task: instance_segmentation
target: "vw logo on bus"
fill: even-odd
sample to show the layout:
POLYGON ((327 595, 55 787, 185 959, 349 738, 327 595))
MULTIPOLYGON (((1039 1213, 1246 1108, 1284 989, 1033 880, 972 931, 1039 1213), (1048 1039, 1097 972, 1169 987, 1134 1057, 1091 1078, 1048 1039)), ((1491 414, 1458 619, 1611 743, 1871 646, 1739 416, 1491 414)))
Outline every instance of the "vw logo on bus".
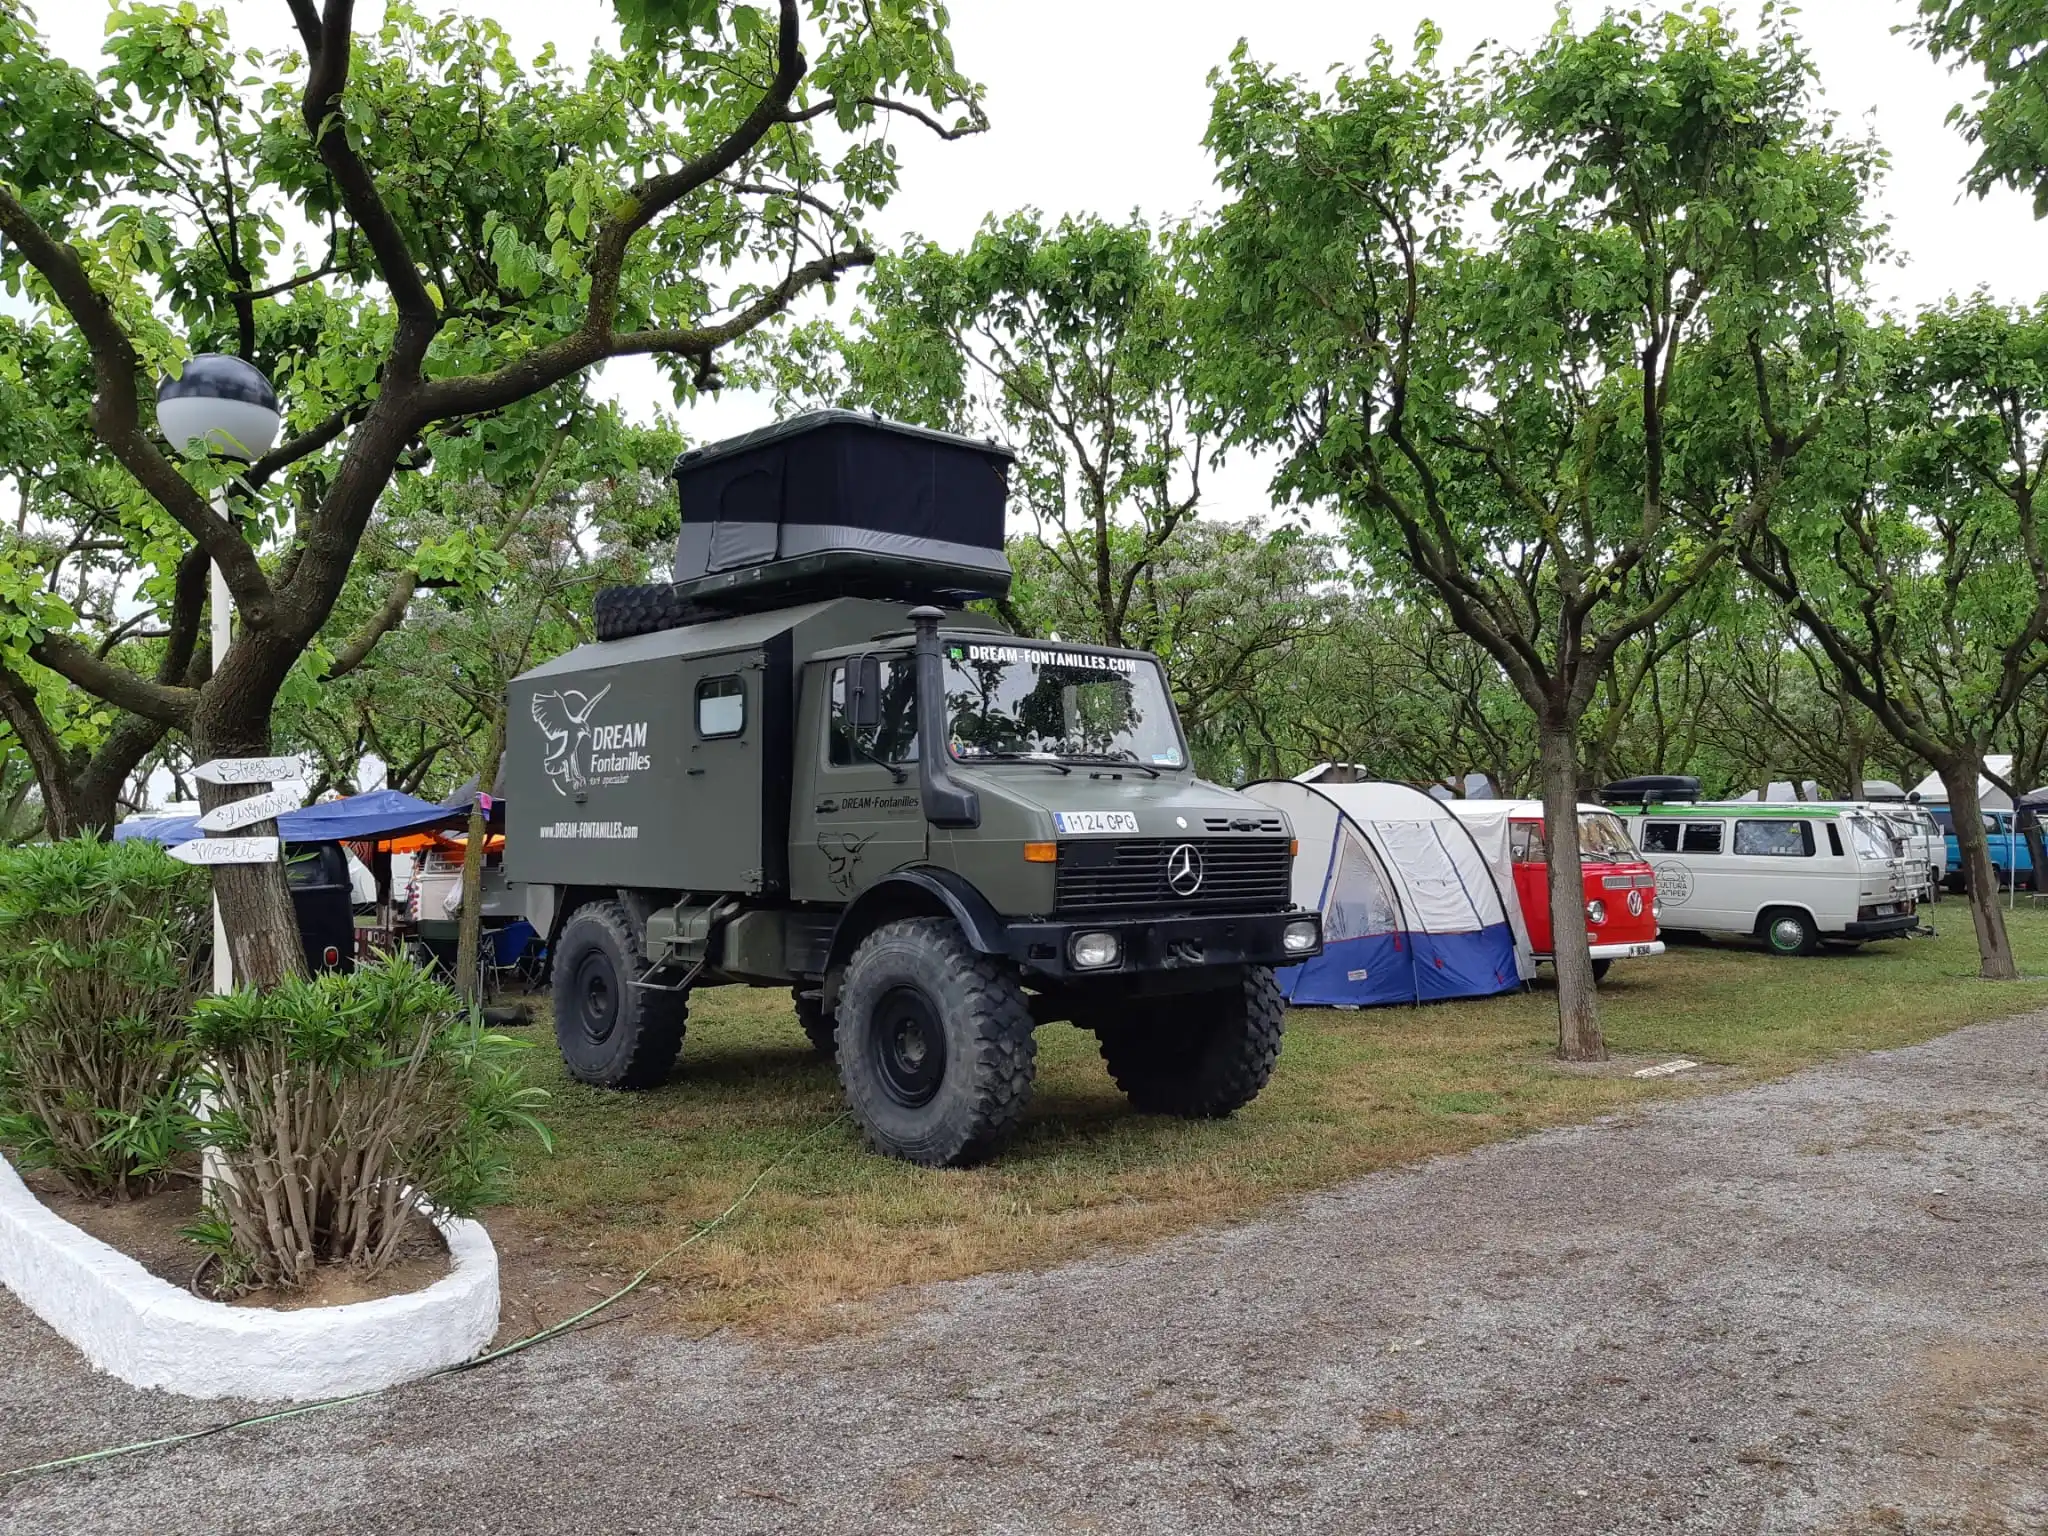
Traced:
POLYGON ((1175 847, 1169 854, 1166 867, 1166 878, 1171 891, 1182 896, 1191 896, 1199 890, 1203 881, 1204 869, 1200 853, 1192 844, 1184 843, 1175 847))

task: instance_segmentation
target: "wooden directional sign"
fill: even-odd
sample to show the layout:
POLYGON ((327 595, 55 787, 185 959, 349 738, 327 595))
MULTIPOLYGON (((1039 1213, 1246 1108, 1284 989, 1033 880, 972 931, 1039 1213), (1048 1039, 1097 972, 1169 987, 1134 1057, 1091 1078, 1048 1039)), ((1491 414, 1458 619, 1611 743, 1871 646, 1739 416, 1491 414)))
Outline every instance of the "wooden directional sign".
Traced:
POLYGON ((276 790, 220 806, 200 817, 197 824, 201 830, 211 833, 226 832, 253 825, 299 808, 299 795, 288 790, 276 790))
POLYGON ((278 837, 214 837, 191 840, 168 849, 170 857, 185 863, 199 865, 259 864, 279 862, 280 844, 278 837))
POLYGON ((268 784, 277 780, 299 777, 303 770, 299 758, 286 756, 214 759, 194 769, 195 777, 205 782, 222 785, 268 784))

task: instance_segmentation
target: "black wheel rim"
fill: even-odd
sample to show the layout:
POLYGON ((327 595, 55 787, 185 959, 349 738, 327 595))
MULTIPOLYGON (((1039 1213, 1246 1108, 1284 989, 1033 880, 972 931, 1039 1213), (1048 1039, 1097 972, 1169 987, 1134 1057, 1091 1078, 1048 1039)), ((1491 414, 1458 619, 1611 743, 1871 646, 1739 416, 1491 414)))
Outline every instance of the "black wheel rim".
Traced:
POLYGON ((902 1107, 915 1108, 932 1101, 944 1079, 947 1053, 943 1026, 935 1010, 921 992, 908 987, 891 990, 879 1001, 868 1035, 869 1051, 879 1079, 891 1100, 902 1107))
POLYGON ((608 1040, 617 1022, 619 997, 616 978, 603 952, 594 952, 583 959, 576 972, 575 987, 578 1021, 582 1035, 591 1044, 601 1044, 608 1040))

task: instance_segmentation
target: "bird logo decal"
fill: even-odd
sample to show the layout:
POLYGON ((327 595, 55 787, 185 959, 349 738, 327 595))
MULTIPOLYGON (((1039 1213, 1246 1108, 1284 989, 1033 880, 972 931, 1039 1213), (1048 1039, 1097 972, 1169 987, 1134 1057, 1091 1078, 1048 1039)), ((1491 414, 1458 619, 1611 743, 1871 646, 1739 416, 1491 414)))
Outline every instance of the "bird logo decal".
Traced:
POLYGON ((851 894, 860 858, 872 835, 860 836, 844 832, 826 832, 820 834, 817 845, 827 860, 827 879, 834 888, 843 894, 851 894))
POLYGON ((584 769, 591 731, 588 721, 597 704, 609 693, 611 684, 592 695, 569 689, 534 695, 531 704, 532 717, 546 738, 547 748, 543 765, 558 793, 567 796, 572 790, 581 791, 589 785, 584 769))

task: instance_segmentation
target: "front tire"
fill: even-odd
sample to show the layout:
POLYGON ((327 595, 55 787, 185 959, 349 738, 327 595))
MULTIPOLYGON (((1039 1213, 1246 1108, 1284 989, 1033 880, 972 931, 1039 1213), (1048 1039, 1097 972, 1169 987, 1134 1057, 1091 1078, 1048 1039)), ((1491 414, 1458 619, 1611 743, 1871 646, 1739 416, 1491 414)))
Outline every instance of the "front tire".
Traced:
POLYGON ((1097 1029, 1101 1052, 1113 1080, 1139 1112, 1191 1118, 1224 1118, 1253 1100, 1269 1081, 1281 1047, 1285 1010, 1283 997, 1270 967, 1247 967, 1235 983, 1213 992, 1164 1000, 1131 1009, 1131 1021, 1097 1029))
POLYGON ((1779 907, 1766 912, 1758 925, 1767 950, 1774 955, 1784 957, 1798 957, 1812 955, 1819 948, 1819 934, 1813 919, 1802 911, 1779 907))
POLYGON ((579 907, 566 923, 555 948, 553 993, 556 1038, 569 1074, 581 1082, 612 1089, 639 1089, 657 1086, 669 1077, 686 1031, 687 1001, 682 995, 635 987, 632 980, 644 969, 628 915, 620 903, 606 900, 579 907))
POLYGON ((1605 980, 1611 969, 1613 963, 1611 958, 1602 958, 1591 961, 1592 974, 1596 984, 1605 980))
POLYGON ((924 918, 892 922, 871 933, 854 951, 838 998, 837 1059, 847 1101, 875 1150, 922 1166, 953 1167, 985 1157, 1019 1121, 1030 1098, 1036 1066, 1032 1011, 1012 967, 974 951, 951 919, 924 918))

